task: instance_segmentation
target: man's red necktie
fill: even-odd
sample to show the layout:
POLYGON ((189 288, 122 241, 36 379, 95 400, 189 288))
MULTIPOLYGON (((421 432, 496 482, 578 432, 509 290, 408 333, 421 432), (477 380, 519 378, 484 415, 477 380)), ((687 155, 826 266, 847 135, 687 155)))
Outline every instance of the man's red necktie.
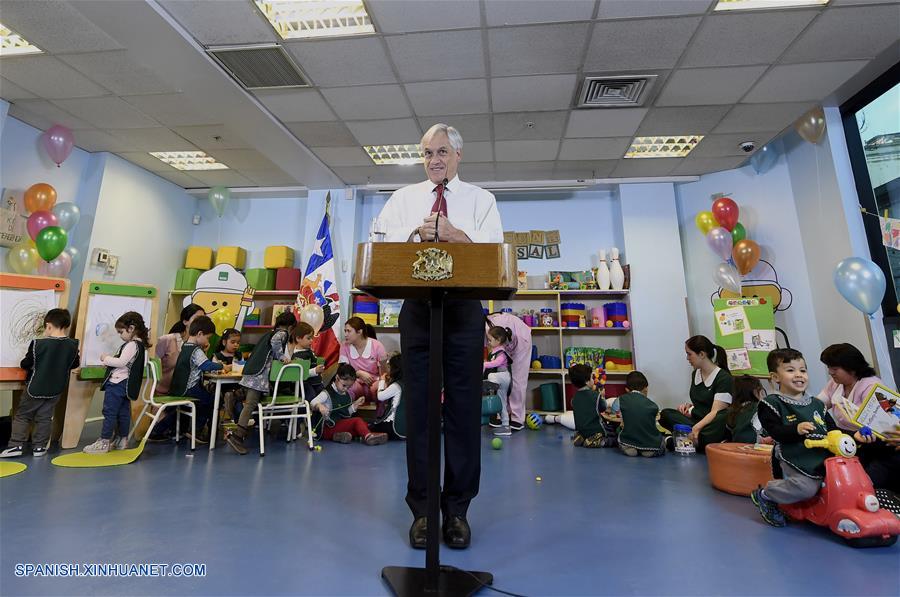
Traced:
POLYGON ((442 216, 447 217, 447 212, 446 201, 443 200, 445 188, 443 184, 440 184, 435 187, 434 191, 437 193, 435 201, 431 209, 431 213, 435 213, 439 211, 442 216))

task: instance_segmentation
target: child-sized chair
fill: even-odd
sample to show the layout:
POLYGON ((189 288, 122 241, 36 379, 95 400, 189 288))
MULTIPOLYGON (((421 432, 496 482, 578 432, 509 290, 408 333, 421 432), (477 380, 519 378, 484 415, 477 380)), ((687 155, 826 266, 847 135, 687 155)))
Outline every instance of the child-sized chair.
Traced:
POLYGON ((161 372, 161 360, 155 357, 149 359, 146 366, 151 383, 144 385, 145 392, 142 398, 145 404, 140 414, 136 420, 129 434, 129 441, 134 434, 142 418, 146 415, 152 419, 149 427, 145 433, 149 435, 152 431, 157 421, 161 419, 166 408, 175 407, 176 421, 175 442, 180 440, 180 424, 181 414, 186 413, 191 417, 191 450, 195 450, 196 444, 196 406, 193 399, 185 396, 155 396, 155 391, 161 372), (154 415, 149 412, 150 407, 154 407, 156 411, 154 415))
POLYGON ((308 448, 313 449, 311 410, 305 394, 303 381, 309 377, 310 362, 305 360, 299 360, 286 364, 273 360, 269 378, 275 385, 271 396, 267 401, 261 400, 258 405, 258 420, 260 453, 261 458, 265 455, 264 425, 266 421, 288 419, 289 423, 287 435, 287 442, 294 440, 298 435, 298 419, 305 419, 308 438, 308 448), (286 383, 295 385, 293 394, 279 394, 279 386, 286 383))

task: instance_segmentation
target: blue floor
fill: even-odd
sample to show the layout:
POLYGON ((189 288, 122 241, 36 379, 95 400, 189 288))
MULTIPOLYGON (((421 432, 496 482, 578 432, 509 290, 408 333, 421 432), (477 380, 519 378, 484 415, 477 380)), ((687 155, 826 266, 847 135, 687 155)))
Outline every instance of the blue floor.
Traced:
MULTIPOLYGON (((324 445, 322 452, 309 452, 304 444, 269 443, 265 459, 254 452, 240 458, 223 445, 211 455, 201 448, 192 457, 185 448, 150 444, 135 465, 102 469, 61 469, 44 459, 23 458, 30 468, 24 473, 0 480, 0 595, 387 595, 379 573, 384 565, 424 565, 424 552, 410 550, 405 540, 411 517, 403 501, 406 480, 404 446, 324 445), (207 566, 204 578, 25 578, 14 575, 18 563, 195 563, 207 566)), ((505 440, 503 450, 492 451, 485 431, 481 492, 468 513, 474 535, 472 548, 464 551, 442 550, 442 563, 494 573, 496 587, 529 595, 897 595, 900 546, 856 551, 823 529, 804 524, 776 530, 762 522, 749 500, 721 493, 709 487, 704 457, 626 458, 615 450, 574 449, 560 426, 546 426, 538 431, 523 431, 505 440)), ((96 431, 89 425, 84 437, 92 440, 96 431)))

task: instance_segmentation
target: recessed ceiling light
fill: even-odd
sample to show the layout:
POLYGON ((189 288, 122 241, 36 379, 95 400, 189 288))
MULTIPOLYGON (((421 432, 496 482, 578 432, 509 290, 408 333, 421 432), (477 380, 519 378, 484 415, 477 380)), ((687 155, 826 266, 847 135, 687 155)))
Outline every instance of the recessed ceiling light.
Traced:
POLYGON ((805 6, 822 6, 827 4, 830 0, 719 0, 714 11, 743 10, 772 9, 793 8, 805 6))
POLYGON ((375 29, 362 1, 355 0, 254 0, 254 2, 282 39, 312 38, 357 35, 374 33, 375 29))
POLYGON ((407 144, 405 145, 389 145, 367 146, 363 147, 366 152, 376 165, 402 165, 421 164, 422 160, 421 147, 417 144, 407 144))
POLYGON ((43 51, 29 42, 19 35, 0 23, 0 55, 5 56, 42 53, 43 51))
POLYGON ((179 170, 187 171, 204 170, 219 170, 230 169, 227 165, 218 162, 212 157, 201 151, 174 151, 172 152, 149 152, 152 156, 173 167, 179 170))
POLYGON ((703 139, 703 135, 685 135, 677 136, 636 137, 625 154, 624 158, 650 158, 683 157, 687 156, 697 144, 703 139))

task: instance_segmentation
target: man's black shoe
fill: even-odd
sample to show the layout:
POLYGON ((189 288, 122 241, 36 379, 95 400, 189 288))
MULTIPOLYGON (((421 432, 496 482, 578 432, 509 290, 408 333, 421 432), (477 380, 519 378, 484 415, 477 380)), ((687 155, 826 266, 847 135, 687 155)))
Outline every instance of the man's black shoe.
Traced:
POLYGON ((409 530, 409 538, 410 546, 416 549, 426 549, 427 525, 427 517, 421 517, 415 519, 409 530))
POLYGON ((456 549, 464 549, 470 546, 471 538, 471 531, 468 523, 464 516, 449 516, 444 518, 443 531, 443 538, 446 545, 451 548, 456 549))

